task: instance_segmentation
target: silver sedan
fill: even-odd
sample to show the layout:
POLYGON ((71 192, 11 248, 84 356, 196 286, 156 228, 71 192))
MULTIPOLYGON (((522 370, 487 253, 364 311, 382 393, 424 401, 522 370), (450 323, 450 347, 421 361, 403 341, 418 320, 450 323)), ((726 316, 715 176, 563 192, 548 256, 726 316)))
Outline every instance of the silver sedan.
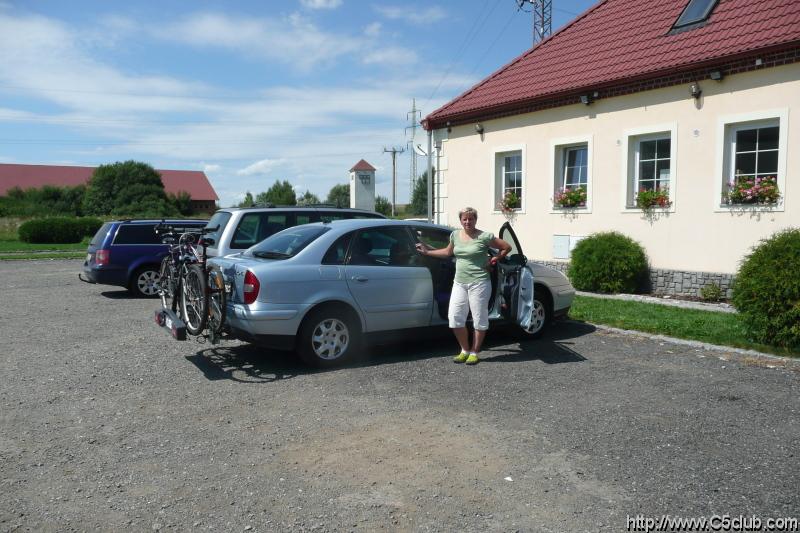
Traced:
MULTIPOLYGON (((359 219, 301 225, 280 232, 241 253, 209 260, 222 268, 228 290, 227 322, 233 337, 273 348, 296 350, 304 361, 315 366, 328 366, 342 363, 358 351, 364 339, 376 335, 384 339, 395 333, 408 338, 421 329, 447 327, 447 309, 455 270, 453 258, 441 259, 420 256, 414 248, 418 241, 439 249, 448 242, 451 228, 417 221, 359 219)), ((490 320, 516 324, 524 335, 536 338, 554 317, 566 314, 574 296, 574 288, 560 272, 527 260, 510 225, 504 224, 497 236, 513 245, 512 250, 492 271, 492 296, 490 300, 490 320)))

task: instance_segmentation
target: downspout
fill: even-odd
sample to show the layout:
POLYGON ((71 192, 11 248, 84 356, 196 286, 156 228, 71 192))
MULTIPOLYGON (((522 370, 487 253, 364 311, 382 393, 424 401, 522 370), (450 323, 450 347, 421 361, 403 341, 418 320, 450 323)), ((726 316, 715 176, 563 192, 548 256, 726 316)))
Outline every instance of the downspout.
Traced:
POLYGON ((433 203, 433 170, 432 149, 433 151, 432 142, 432 128, 427 130, 427 137, 428 141, 427 146, 427 214, 428 222, 433 222, 433 216, 434 212, 433 203))

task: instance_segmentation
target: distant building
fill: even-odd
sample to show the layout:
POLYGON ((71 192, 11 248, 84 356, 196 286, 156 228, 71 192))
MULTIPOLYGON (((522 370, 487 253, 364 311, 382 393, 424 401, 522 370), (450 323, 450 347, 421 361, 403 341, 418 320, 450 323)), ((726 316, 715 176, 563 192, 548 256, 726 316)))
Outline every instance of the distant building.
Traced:
MULTIPOLYGON (((71 187, 87 184, 96 167, 41 165, 15 164, 0 164, 0 196, 5 195, 9 189, 16 187, 23 189, 34 188, 40 188, 44 186, 71 187)), ((203 171, 170 170, 155 170, 161 175, 166 193, 177 194, 184 191, 190 195, 192 204, 192 209, 197 212, 213 212, 217 207, 218 196, 203 171)))
POLYGON ((375 168, 363 159, 362 159, 350 169, 350 207, 355 208, 375 211, 375 168))

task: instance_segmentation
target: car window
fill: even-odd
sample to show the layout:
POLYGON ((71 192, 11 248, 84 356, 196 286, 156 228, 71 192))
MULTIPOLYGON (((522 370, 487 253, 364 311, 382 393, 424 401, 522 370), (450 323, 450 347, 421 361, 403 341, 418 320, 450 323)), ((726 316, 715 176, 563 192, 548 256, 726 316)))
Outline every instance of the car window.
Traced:
POLYGON ((211 228, 218 226, 218 230, 213 233, 208 233, 207 236, 213 239, 215 244, 208 248, 216 248, 219 242, 221 235, 232 215, 231 212, 221 211, 214 214, 208 223, 206 227, 211 228))
POLYGON ((155 233, 155 223, 153 224, 133 224, 121 225, 116 234, 113 244, 118 245, 130 245, 157 244, 161 244, 161 237, 155 233))
POLYGON ((275 234, 269 237, 246 251, 246 255, 250 255, 261 258, 278 259, 285 259, 294 256, 316 239, 331 229, 329 227, 318 225, 304 225, 290 228, 275 234))
POLYGON ((319 217, 313 213, 308 213, 302 212, 304 213, 298 213, 294 216, 296 216, 296 225, 301 225, 319 221, 319 217))
POLYGON ((341 265, 345 263, 346 256, 350 241, 354 233, 349 233, 337 239, 323 257, 322 264, 335 265, 341 265))
POLYGON ((413 229, 417 239, 421 242, 435 249, 443 248, 449 245, 449 242, 451 231, 435 228, 423 227, 414 227, 413 229))
POLYGON ((104 240, 106 235, 112 226, 112 223, 104 223, 100 228, 95 234, 91 240, 90 245, 94 246, 98 246, 102 244, 104 240))
POLYGON ((404 227, 389 228, 372 228, 357 232, 351 244, 349 265, 413 266, 417 265, 418 255, 414 251, 410 236, 404 227))
POLYGON ((278 232, 294 225, 290 219, 289 214, 284 212, 254 212, 252 213, 246 213, 241 219, 234 233, 230 247, 234 249, 241 249, 248 248, 278 232))

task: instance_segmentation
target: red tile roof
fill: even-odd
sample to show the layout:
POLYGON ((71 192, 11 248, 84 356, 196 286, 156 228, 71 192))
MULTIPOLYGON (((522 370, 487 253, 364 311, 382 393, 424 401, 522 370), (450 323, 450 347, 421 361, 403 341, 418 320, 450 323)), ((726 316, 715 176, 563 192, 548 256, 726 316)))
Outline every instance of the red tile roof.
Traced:
MULTIPOLYGON (((96 167, 11 164, 0 164, 0 195, 6 194, 7 190, 13 187, 28 188, 39 188, 46 185, 61 186, 75 186, 87 183, 96 167)), ((218 197, 203 171, 168 170, 157 170, 161 175, 166 192, 174 194, 184 191, 190 194, 192 200, 203 201, 217 201, 218 197)))
POLYGON ((623 84, 630 81, 661 77, 683 71, 720 64, 735 58, 771 51, 800 47, 800 0, 720 0, 704 26, 670 35, 671 29, 689 0, 603 0, 552 36, 503 67, 464 93, 427 116, 423 124, 429 129, 443 126, 447 121, 478 117, 498 111, 524 107, 538 101, 557 99, 569 94, 577 95, 584 91, 623 84))
POLYGON ((350 170, 350 172, 355 171, 374 171, 377 169, 371 165, 363 159, 362 159, 354 165, 350 170))

